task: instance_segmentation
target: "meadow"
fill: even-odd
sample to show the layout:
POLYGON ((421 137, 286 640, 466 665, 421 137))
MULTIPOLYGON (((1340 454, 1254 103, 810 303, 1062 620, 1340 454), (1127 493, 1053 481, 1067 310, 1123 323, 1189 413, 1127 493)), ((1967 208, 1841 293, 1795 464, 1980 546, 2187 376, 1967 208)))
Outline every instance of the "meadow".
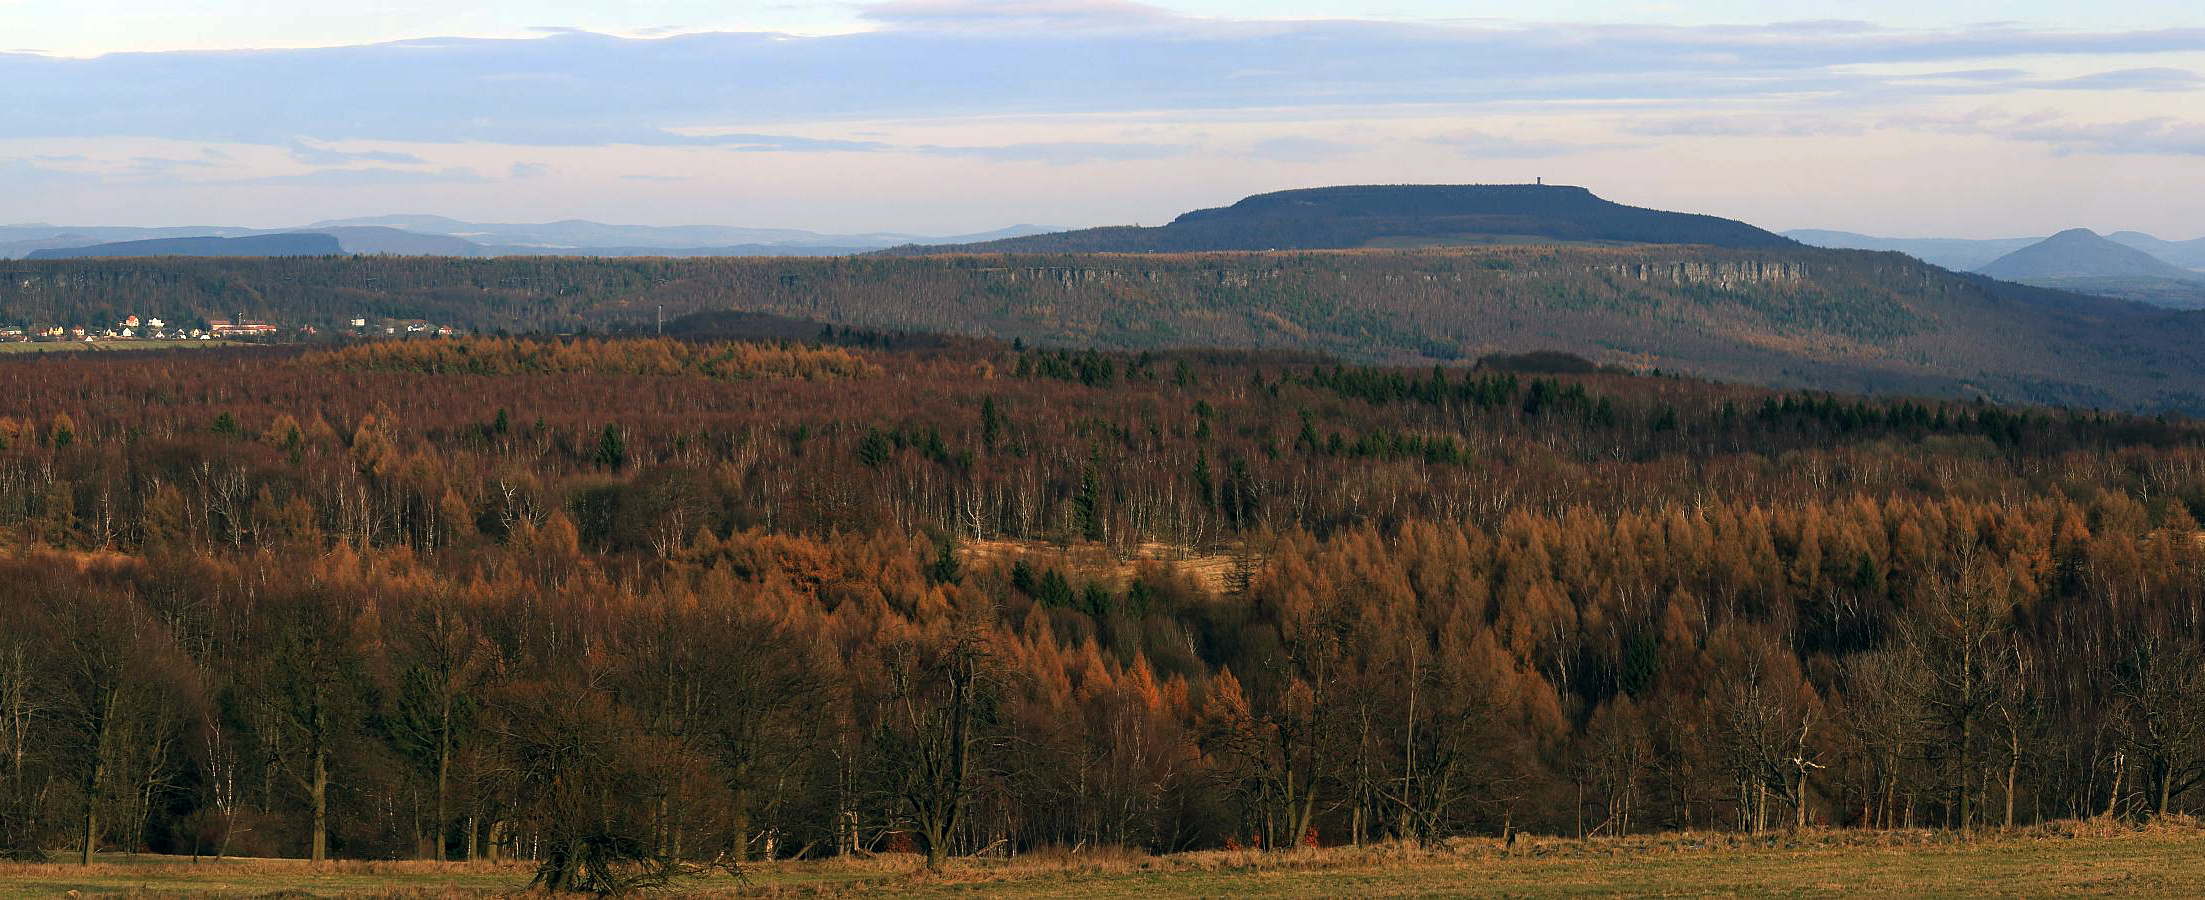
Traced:
MULTIPOLYGON (((1479 895, 1483 896, 1655 895, 1662 896, 2186 896, 2205 880, 2205 831, 2190 819, 2170 824, 2126 826, 2073 822, 1978 835, 1924 831, 1860 832, 1819 830, 1755 835, 1688 833, 1613 839, 1521 838, 1511 847, 1491 839, 1459 839, 1434 848, 1386 845, 1295 852, 1213 851, 1155 856, 1123 851, 1030 853, 1014 859, 961 859, 931 875, 913 855, 753 864, 741 875, 715 874, 678 883, 669 896, 815 896, 1204 897, 1254 895, 1290 897, 1479 895)), ((78 895, 495 896, 526 888, 529 868, 516 863, 337 862, 316 866, 298 860, 190 860, 177 857, 111 854, 89 868, 63 864, 0 864, 0 897, 78 895)))
POLYGON ((239 343, 232 341, 175 339, 171 340, 149 340, 109 341, 88 343, 81 341, 54 341, 32 342, 12 341, 0 342, 0 354, 26 354, 142 351, 180 349, 210 349, 216 347, 236 347, 239 343))

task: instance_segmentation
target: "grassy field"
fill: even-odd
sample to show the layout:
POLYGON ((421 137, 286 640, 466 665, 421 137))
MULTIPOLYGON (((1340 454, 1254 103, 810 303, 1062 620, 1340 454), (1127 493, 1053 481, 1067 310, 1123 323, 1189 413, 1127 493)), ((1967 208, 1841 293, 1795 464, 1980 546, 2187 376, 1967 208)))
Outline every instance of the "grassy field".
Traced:
POLYGON ((132 351, 238 346, 237 342, 220 340, 149 340, 107 341, 89 343, 78 341, 27 342, 9 341, 0 342, 0 354, 21 354, 132 351))
MULTIPOLYGON (((2068 825, 1973 837, 1923 832, 1880 834, 1810 833, 1771 836, 1689 835, 1586 841, 1529 838, 1508 849, 1490 841, 1462 841, 1439 849, 1343 848, 1283 855, 1220 851, 1169 856, 1037 854, 1010 861, 960 861, 943 874, 924 874, 913 858, 894 857, 756 866, 744 879, 721 875, 687 882, 677 895, 821 896, 1204 897, 1251 895, 1295 897, 1468 895, 1855 896, 1963 897, 2073 895, 2196 896, 2205 881, 2205 829, 2188 824, 2137 829, 2068 825)), ((87 869, 63 864, 0 864, 0 897, 128 893, 138 895, 485 896, 513 892, 528 882, 525 867, 407 862, 307 864, 283 860, 190 861, 156 856, 116 857, 87 869)))

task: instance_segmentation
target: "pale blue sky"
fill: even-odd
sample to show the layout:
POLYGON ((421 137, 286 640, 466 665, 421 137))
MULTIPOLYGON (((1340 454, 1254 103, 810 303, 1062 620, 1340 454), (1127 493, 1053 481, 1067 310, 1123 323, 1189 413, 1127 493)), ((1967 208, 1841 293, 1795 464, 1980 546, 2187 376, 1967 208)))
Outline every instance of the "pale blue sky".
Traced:
POLYGON ((130 224, 292 224, 330 217, 410 211, 499 220, 581 217, 647 223, 701 222, 839 230, 972 231, 1026 220, 1071 225, 1152 221, 1261 190, 1346 182, 1530 180, 1577 183, 1624 202, 1733 215, 1770 227, 1835 227, 1903 235, 2035 234, 2075 225, 2198 237, 2205 200, 2205 17, 2188 2, 1591 2, 1528 4, 1421 0, 1135 3, 1124 0, 894 0, 837 4, 672 0, 500 3, 0 0, 0 57, 0 220, 130 224))
MULTIPOLYGON (((432 36, 508 37, 526 35, 533 27, 558 26, 629 35, 661 34, 665 31, 783 31, 806 34, 840 33, 877 27, 862 2, 825 3, 770 0, 509 0, 476 3, 297 0, 0 0, 0 34, 10 47, 79 56, 121 51, 331 46, 432 36)), ((2197 3, 2167 0, 2096 3, 2044 0, 1854 0, 1840 3, 1791 0, 1704 0, 1700 2, 1647 2, 1643 0, 1575 0, 1530 4, 1515 0, 1267 0, 1166 0, 1145 5, 1185 16, 1245 19, 1341 18, 1404 21, 1469 20, 1660 23, 1685 25, 1758 24, 1791 20, 1851 19, 1904 28, 1931 28, 2008 21, 2035 27, 2099 30, 2205 25, 2197 3)), ((1106 5, 1071 1, 1045 4, 1065 8, 1106 5)))

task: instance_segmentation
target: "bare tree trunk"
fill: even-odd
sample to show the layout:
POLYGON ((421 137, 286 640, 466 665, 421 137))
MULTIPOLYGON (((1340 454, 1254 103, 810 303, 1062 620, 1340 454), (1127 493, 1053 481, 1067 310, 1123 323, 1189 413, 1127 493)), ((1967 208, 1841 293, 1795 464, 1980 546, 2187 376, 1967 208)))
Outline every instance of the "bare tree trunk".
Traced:
POLYGON ((84 785, 81 865, 92 865, 98 842, 97 811, 106 777, 110 741, 119 702, 119 690, 111 685, 102 692, 90 743, 91 760, 84 785))
POLYGON ((2015 794, 2018 770, 2018 757, 2010 760, 2005 783, 2005 820, 2004 827, 2009 830, 2015 827, 2015 794))
POLYGON ((446 832, 448 821, 448 783, 451 741, 452 702, 448 690, 443 693, 440 709, 439 740, 436 774, 436 792, 433 849, 435 859, 440 862, 447 861, 446 832))
MULTIPOLYGON (((81 856, 81 864, 87 866, 92 865, 97 843, 97 809, 98 795, 96 789, 88 787, 83 809, 83 826, 81 856)), ((94 764, 92 782, 96 784, 101 775, 102 766, 94 764)))
POLYGON ((1796 813, 1795 830, 1803 830, 1807 825, 1807 770, 1803 766, 1799 772, 1795 793, 1796 801, 1796 813))
POLYGON ((2114 776, 2104 817, 2111 818, 2118 811, 2121 794, 2121 788, 2125 767, 2125 752, 2117 751, 2113 759, 2114 771, 2114 776))
POLYGON ((2170 766, 2161 765, 2158 777, 2158 803, 2155 811, 2158 816, 2164 817, 2169 813, 2172 791, 2173 773, 2170 766))
POLYGON ((1963 831, 1972 830, 1973 794, 1971 786, 1973 768, 1970 764, 1973 727, 1973 719, 1963 719, 1961 724, 1960 751, 1960 780, 1958 796, 1958 828, 1963 831))
POLYGON ((327 836, 327 799, 328 777, 326 750, 317 743, 312 752, 312 768, 310 798, 312 809, 313 829, 311 837, 310 860, 318 864, 326 860, 328 847, 327 836))

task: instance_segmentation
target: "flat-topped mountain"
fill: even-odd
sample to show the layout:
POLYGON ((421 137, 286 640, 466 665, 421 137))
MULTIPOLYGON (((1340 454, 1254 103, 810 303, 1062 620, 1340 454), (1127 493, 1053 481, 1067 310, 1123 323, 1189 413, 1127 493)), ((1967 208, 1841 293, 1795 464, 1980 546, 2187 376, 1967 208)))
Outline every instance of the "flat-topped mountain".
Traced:
POLYGON ((185 256, 209 257, 220 256, 251 257, 341 255, 346 250, 335 236, 317 233, 283 233, 230 238, 205 236, 197 237, 163 238, 96 244, 77 247, 39 249, 29 253, 30 259, 185 256))
POLYGON ((1374 185, 1302 189, 1255 195, 1225 207, 1192 211, 1159 227, 1106 227, 966 244, 894 248, 897 254, 1122 252, 1127 253, 1286 250, 1542 243, 1613 245, 1685 244, 1740 248, 1780 248, 1797 246, 1792 240, 1735 220, 1627 206, 1608 201, 1581 187, 1553 185, 1374 185))

